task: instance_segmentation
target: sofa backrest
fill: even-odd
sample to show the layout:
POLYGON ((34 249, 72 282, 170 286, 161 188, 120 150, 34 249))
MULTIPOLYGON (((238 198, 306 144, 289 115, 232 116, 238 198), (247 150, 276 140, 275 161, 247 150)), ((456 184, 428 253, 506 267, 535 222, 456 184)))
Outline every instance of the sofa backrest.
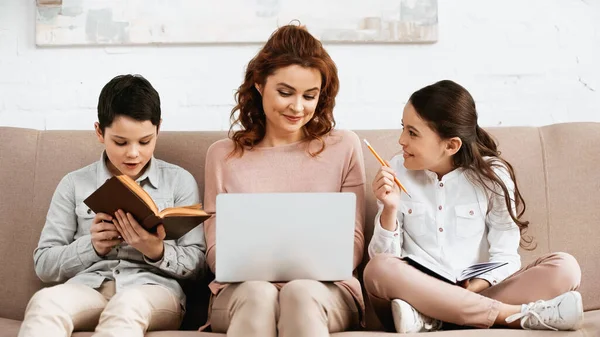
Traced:
MULTIPOLYGON (((519 185, 527 204, 526 219, 531 222, 529 234, 535 238, 537 248, 532 251, 522 250, 523 262, 528 262, 543 254, 553 251, 565 251, 575 256, 582 266, 583 276, 581 289, 586 309, 600 309, 600 250, 599 246, 600 234, 596 229, 600 223, 600 176, 597 168, 600 164, 600 156, 597 149, 600 144, 600 123, 574 123, 540 127, 504 127, 488 129, 499 142, 502 153, 515 167, 519 185)), ((0 127, 0 256, 2 260, 0 275, 0 317, 22 319, 25 307, 32 294, 43 286, 34 274, 32 253, 37 244, 52 195, 58 182, 65 174, 98 160, 102 148, 91 131, 41 131, 4 127, 0 127)), ((192 173, 203 191, 205 153, 211 143, 227 136, 226 132, 161 132, 155 154, 158 158, 180 165, 192 173)), ((383 158, 389 158, 398 152, 398 130, 361 130, 356 133, 362 138, 367 138, 383 158)), ((365 241, 368 245, 372 233, 376 204, 370 185, 379 165, 367 149, 364 153, 367 176, 367 227, 365 241)), ((372 311, 369 315, 369 325, 374 325, 372 311)))

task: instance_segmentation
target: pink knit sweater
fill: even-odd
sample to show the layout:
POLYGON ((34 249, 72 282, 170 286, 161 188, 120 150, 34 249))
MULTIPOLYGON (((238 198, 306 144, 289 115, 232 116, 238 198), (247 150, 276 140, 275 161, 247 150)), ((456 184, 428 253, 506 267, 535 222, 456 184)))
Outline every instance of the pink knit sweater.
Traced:
MULTIPOLYGON (((244 151, 243 156, 235 155, 229 156, 235 145, 231 139, 220 140, 211 145, 206 156, 204 205, 205 211, 214 212, 216 207, 216 196, 221 193, 300 192, 353 192, 356 196, 356 218, 354 240, 354 269, 358 266, 362 260, 364 247, 365 181, 365 173, 363 157, 360 140, 352 131, 335 130, 323 138, 326 145, 325 150, 316 157, 312 157, 308 151, 317 152, 321 145, 317 140, 310 143, 303 141, 277 147, 260 147, 244 151)), ((216 249, 215 240, 215 216, 204 223, 207 248, 207 263, 214 274, 216 249)), ((336 283, 351 292, 364 314, 364 303, 359 281, 354 279, 336 283)), ((211 291, 216 294, 227 285, 214 282, 210 284, 211 291)))

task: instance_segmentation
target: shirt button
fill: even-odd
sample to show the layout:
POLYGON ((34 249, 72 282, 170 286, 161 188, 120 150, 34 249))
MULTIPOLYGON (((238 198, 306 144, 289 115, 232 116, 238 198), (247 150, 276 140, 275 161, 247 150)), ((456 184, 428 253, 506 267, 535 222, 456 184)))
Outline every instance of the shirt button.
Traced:
POLYGON ((87 214, 91 214, 92 212, 92 210, 88 208, 87 213, 87 214))
POLYGON ((170 262, 167 262, 166 265, 166 267, 170 267, 170 262))
POLYGON ((443 205, 441 205, 437 208, 441 211, 443 207, 441 206, 443 205))
POLYGON ((444 231, 443 228, 439 228, 439 232, 443 232, 444 231))
POLYGON ((412 209, 409 209, 408 212, 408 214, 412 214, 412 209))
POLYGON ((472 210, 470 210, 469 213, 469 215, 472 215, 470 216, 474 215, 474 211, 472 210))
POLYGON ((120 270, 115 270, 115 274, 118 274, 116 275, 120 274, 120 270))
POLYGON ((439 187, 443 187, 444 185, 441 181, 439 184, 439 187))

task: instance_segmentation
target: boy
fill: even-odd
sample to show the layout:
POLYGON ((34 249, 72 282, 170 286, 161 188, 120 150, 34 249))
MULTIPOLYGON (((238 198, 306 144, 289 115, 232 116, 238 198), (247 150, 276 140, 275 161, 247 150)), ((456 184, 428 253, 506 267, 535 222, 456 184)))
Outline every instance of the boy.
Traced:
POLYGON ((185 295, 177 280, 201 276, 205 262, 205 245, 202 224, 177 240, 162 241, 165 237, 164 227, 160 225, 155 235, 143 229, 134 218, 120 210, 114 215, 92 212, 82 201, 113 175, 127 174, 149 193, 160 209, 175 206, 186 206, 199 203, 197 183, 190 173, 179 167, 154 158, 153 154, 161 121, 160 97, 156 91, 145 78, 135 75, 122 75, 114 78, 101 90, 98 106, 98 120, 95 124, 96 135, 105 148, 99 161, 66 175, 59 184, 54 194, 34 257, 35 272, 43 282, 66 282, 38 291, 29 302, 19 336, 70 336, 74 330, 96 330, 95 336, 143 336, 147 330, 165 330, 178 329, 185 310, 185 295))

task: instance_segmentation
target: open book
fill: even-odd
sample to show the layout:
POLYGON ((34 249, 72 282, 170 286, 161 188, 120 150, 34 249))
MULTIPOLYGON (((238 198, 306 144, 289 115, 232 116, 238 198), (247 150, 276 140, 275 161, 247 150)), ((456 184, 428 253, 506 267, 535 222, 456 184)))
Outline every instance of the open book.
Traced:
POLYGON ((141 226, 150 232, 156 232, 156 228, 161 222, 164 226, 166 234, 166 239, 177 239, 179 238, 212 216, 212 214, 206 213, 199 204, 181 207, 175 207, 169 208, 159 211, 155 203, 147 192, 132 179, 124 174, 110 178, 83 202, 95 213, 104 213, 114 216, 117 210, 121 209, 125 212, 131 213, 141 226))
POLYGON ((403 259, 416 268, 429 275, 452 284, 457 284, 488 272, 502 266, 508 264, 508 262, 486 262, 474 264, 461 271, 459 275, 455 275, 454 272, 448 270, 436 263, 424 258, 414 255, 403 256, 403 259))

